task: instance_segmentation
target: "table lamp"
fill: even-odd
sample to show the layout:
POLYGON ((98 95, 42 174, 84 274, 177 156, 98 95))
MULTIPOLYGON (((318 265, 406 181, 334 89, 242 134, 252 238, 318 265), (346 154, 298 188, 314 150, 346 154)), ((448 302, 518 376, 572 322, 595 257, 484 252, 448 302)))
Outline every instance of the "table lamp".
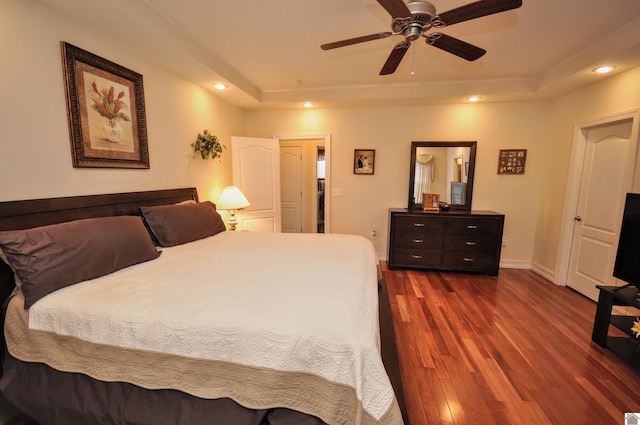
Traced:
POLYGON ((250 206, 250 203, 237 186, 228 186, 224 188, 216 206, 218 209, 225 210, 229 210, 230 217, 228 222, 229 230, 234 231, 236 230, 237 221, 235 215, 235 210, 250 206))

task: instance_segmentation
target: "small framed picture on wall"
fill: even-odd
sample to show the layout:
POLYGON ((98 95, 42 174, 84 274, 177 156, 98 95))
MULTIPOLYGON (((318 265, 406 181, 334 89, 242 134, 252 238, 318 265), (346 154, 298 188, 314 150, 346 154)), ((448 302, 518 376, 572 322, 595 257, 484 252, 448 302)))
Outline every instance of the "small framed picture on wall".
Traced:
POLYGON ((525 173, 525 169, 527 150, 525 149, 512 149, 502 150, 499 151, 498 168, 497 175, 522 175, 525 173))
POLYGON ((369 149, 355 149, 354 154, 354 174, 370 175, 374 175, 375 157, 375 150, 369 149))

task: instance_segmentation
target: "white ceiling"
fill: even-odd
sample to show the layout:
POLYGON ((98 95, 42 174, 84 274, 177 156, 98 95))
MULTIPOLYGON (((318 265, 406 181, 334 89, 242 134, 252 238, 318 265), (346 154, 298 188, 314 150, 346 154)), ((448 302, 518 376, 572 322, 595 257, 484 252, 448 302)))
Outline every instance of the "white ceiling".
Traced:
MULTIPOLYGON (((97 34, 121 41, 124 49, 130 49, 150 60, 212 91, 212 83, 225 82, 230 89, 216 94, 234 104, 247 108, 299 107, 303 101, 311 101, 322 107, 362 105, 460 102, 473 93, 490 102, 549 99, 603 78, 590 72, 595 66, 611 62, 618 67, 613 74, 640 65, 640 0, 524 0, 521 8, 446 27, 439 31, 486 49, 487 54, 475 62, 469 62, 416 40, 393 75, 380 76, 379 72, 392 48, 402 37, 396 36, 328 51, 320 50, 321 44, 390 30, 391 18, 377 0, 84 0, 36 0, 85 25, 97 34)), ((467 0, 431 0, 439 13, 472 2, 467 0)), ((90 51, 91 45, 75 44, 90 51)))

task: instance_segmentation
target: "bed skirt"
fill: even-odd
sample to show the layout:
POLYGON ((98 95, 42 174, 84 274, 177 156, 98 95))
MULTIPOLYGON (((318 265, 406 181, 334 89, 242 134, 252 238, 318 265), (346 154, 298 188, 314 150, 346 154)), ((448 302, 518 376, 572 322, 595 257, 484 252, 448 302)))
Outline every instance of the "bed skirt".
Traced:
MULTIPOLYGON (((0 382, 0 390, 18 409, 28 411, 33 419, 42 425, 117 425, 182 425, 186 424, 233 425, 325 425, 323 421, 315 417, 284 408, 254 410, 246 408, 227 398, 206 400, 175 390, 147 390, 128 383, 98 381, 82 374, 61 372, 43 364, 22 362, 5 353, 3 364, 4 374, 0 382), (50 391, 56 387, 59 391, 50 391)), ((14 418, 7 424, 16 425, 36 425, 25 418, 15 422, 14 418)))

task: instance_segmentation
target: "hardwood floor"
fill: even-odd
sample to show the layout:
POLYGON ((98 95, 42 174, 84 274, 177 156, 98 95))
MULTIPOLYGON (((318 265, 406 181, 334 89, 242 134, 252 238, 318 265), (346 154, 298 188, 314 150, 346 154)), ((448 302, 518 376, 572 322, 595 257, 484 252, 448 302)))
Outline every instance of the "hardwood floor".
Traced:
POLYGON ((454 424, 537 424, 624 424, 624 412, 640 412, 640 375, 615 355, 590 341, 596 303, 568 288, 557 286, 529 270, 501 269, 498 277, 445 273, 396 270, 388 271, 383 263, 394 322, 408 421, 409 425, 454 424))

